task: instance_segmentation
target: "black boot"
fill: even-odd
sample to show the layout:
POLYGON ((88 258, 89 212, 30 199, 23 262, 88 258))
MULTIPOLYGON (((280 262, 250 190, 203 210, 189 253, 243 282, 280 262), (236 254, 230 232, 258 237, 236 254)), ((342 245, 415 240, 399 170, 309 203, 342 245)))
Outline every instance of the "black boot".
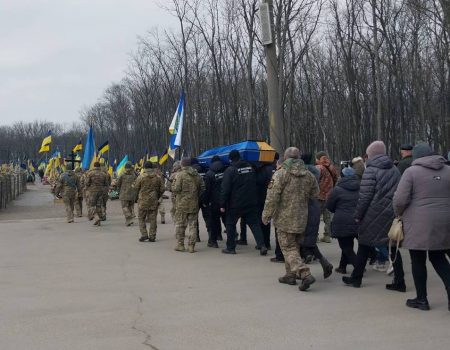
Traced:
POLYGON ((353 277, 343 276, 342 279, 343 282, 347 285, 353 286, 355 288, 360 288, 361 286, 361 279, 357 279, 353 277))
POLYGON ((324 280, 325 279, 329 277, 330 277, 333 271, 333 265, 325 258, 323 256, 321 260, 320 258, 320 263, 323 269, 324 276, 324 280))
POLYGON ((404 280, 402 281, 396 281, 395 278, 391 284, 386 284, 386 289, 393 291, 404 292, 402 293, 406 292, 406 286, 404 280))
POLYGON ((427 299, 426 298, 424 299, 414 298, 416 299, 408 299, 405 305, 411 308, 414 308, 426 311, 430 310, 430 307, 427 299))

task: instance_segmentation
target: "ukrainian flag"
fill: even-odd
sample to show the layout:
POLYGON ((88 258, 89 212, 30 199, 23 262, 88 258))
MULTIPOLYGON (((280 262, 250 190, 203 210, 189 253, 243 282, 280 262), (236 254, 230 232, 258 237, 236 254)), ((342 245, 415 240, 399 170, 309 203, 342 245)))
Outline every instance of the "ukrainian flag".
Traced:
POLYGON ((126 155, 121 161, 117 167, 116 172, 117 176, 121 176, 119 175, 124 171, 125 167, 125 165, 128 161, 128 155, 126 155))
POLYGON ((81 139, 80 139, 78 144, 74 146, 74 147, 72 151, 74 153, 75 153, 79 152, 83 150, 82 142, 81 139))

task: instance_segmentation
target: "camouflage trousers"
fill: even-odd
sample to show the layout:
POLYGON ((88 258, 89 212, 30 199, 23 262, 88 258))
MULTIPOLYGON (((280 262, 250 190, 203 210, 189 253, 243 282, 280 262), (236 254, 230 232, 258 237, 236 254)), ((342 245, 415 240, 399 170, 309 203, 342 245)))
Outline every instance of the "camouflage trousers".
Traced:
POLYGON ((107 202, 109 198, 107 189, 106 191, 103 192, 102 199, 102 214, 101 218, 104 219, 106 219, 106 214, 107 202))
POLYGON ((291 276, 299 277, 302 279, 310 275, 310 270, 308 266, 304 264, 299 254, 300 243, 303 241, 304 235, 305 234, 289 233, 277 230, 278 240, 281 250, 284 256, 285 260, 286 275, 291 276))
POLYGON ((91 192, 88 197, 88 215, 89 219, 93 219, 94 217, 98 217, 99 221, 103 216, 102 215, 102 209, 104 201, 103 198, 103 191, 94 191, 96 192, 91 192))
POLYGON ((163 202, 161 201, 158 208, 162 223, 163 221, 164 223, 165 219, 166 210, 163 202))
POLYGON ((157 227, 157 209, 155 210, 148 209, 139 207, 138 210, 138 215, 140 231, 142 237, 154 238, 156 237, 157 227), (149 222, 149 229, 147 232, 147 228, 146 223, 149 222))
POLYGON ((176 216, 176 238, 178 242, 184 244, 185 238, 185 234, 186 228, 189 228, 189 245, 194 246, 196 242, 197 237, 198 221, 198 212, 192 213, 188 213, 177 211, 176 216))
POLYGON ((64 196, 63 199, 64 205, 65 203, 65 208, 67 220, 68 222, 72 222, 74 218, 74 210, 75 200, 75 196, 64 196))
POLYGON ((322 217, 325 225, 324 230, 324 236, 330 236, 331 234, 331 228, 330 230, 332 218, 332 213, 326 209, 326 201, 320 200, 319 200, 321 212, 322 217))
POLYGON ((122 200, 121 203, 123 213, 127 221, 132 219, 134 215, 134 201, 128 201, 122 200))
POLYGON ((78 217, 82 217, 83 205, 83 198, 81 197, 76 197, 75 200, 75 215, 78 217))
POLYGON ((172 206, 170 212, 172 219, 175 223, 176 219, 176 208, 175 199, 174 195, 172 195, 171 202, 172 202, 172 206))

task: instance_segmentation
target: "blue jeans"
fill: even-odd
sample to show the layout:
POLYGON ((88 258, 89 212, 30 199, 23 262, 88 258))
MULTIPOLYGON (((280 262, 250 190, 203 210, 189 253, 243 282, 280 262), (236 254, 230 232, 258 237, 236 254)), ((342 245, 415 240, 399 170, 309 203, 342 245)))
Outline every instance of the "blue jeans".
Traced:
POLYGON ((388 248, 385 246, 378 246, 380 247, 376 247, 377 255, 377 260, 379 264, 384 264, 389 259, 388 252, 388 248))

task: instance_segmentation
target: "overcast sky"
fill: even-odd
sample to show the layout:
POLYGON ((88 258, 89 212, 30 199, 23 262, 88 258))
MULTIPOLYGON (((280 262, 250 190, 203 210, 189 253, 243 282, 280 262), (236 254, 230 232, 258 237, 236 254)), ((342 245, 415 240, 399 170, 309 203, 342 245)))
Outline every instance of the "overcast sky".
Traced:
POLYGON ((152 27, 167 28, 175 25, 175 20, 156 5, 162 0, 0 0, 0 125, 11 124, 16 121, 31 121, 38 119, 69 124, 79 119, 79 113, 83 106, 95 103, 109 83, 121 79, 127 66, 130 53, 136 48, 137 36, 145 34, 152 27))

